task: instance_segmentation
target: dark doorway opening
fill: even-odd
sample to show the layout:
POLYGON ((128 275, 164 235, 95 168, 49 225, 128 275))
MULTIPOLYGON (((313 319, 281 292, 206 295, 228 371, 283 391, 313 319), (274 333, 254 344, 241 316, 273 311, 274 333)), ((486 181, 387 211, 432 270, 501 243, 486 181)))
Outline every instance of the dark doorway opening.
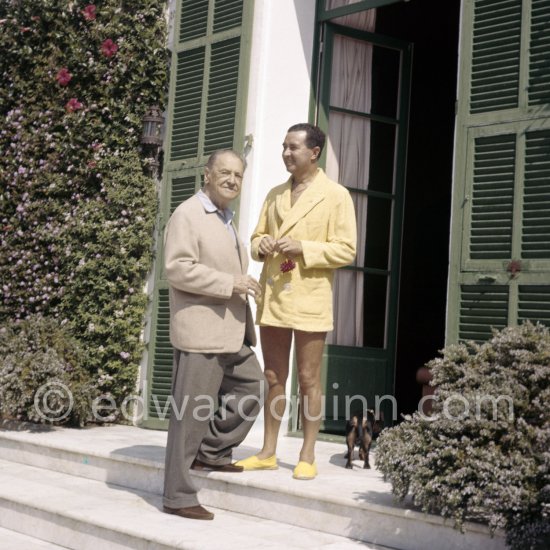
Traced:
POLYGON ((447 0, 443 8, 441 0, 413 0, 406 3, 398 3, 377 9, 376 32, 412 42, 414 46, 405 198, 396 363, 395 392, 399 413, 410 413, 417 409, 422 387, 416 382, 416 371, 429 360, 437 356, 444 343, 448 266, 456 87, 458 67, 458 44, 460 0, 447 0))

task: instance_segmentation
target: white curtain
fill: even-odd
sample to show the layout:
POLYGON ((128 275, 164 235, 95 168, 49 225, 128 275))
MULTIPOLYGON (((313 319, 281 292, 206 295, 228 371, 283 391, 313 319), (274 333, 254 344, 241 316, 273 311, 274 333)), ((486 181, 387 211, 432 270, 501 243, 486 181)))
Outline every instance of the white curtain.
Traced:
MULTIPOLYGON (((374 32, 376 9, 370 9, 348 15, 331 19, 331 22, 341 25, 371 32, 374 32)), ((357 3, 362 0, 325 0, 325 10, 329 10, 344 6, 346 6, 357 3)))
MULTIPOLYGON (((364 117, 330 111, 328 132, 326 173, 330 178, 347 186, 366 190, 368 186, 370 155, 370 120, 364 117)), ((364 113, 370 113, 372 84, 372 44, 336 34, 333 47, 330 105, 364 113)), ((364 273, 348 270, 337 270, 334 286, 334 330, 327 336, 327 343, 352 346, 363 346, 364 291, 364 273)), ((357 255, 355 266, 364 267, 366 234, 367 195, 360 193, 351 193, 355 203, 358 231, 357 255)), ((338 18, 338 23, 369 31, 374 31, 376 10, 369 10, 338 18)), ((326 0, 328 9, 354 2, 342 0, 326 0)))

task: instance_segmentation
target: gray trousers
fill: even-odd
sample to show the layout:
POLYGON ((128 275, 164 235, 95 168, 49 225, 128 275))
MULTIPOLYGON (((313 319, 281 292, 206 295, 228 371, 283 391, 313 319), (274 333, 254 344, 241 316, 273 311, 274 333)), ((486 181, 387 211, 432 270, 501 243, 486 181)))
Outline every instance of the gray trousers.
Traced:
POLYGON ((236 354, 202 354, 174 350, 174 362, 172 378, 172 408, 169 424, 165 466, 164 505, 171 508, 180 508, 198 505, 197 491, 189 471, 193 460, 197 458, 206 464, 219 465, 232 463, 232 449, 243 441, 253 424, 263 404, 266 384, 265 378, 254 353, 246 344, 236 354))

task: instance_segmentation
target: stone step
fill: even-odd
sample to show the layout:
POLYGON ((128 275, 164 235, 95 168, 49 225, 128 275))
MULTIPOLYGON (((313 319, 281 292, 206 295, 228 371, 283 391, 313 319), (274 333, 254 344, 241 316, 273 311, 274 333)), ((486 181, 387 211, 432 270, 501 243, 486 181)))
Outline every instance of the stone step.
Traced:
MULTIPOLYGON (((345 469, 344 445, 318 441, 316 451, 319 476, 313 481, 299 481, 292 479, 292 471, 297 459, 301 442, 299 438, 281 437, 278 449, 279 469, 274 471, 246 472, 235 474, 193 472, 200 490, 199 497, 202 504, 308 529, 314 526, 317 531, 403 550, 424 550, 434 547, 431 541, 438 540, 438 549, 453 550, 500 550, 505 548, 502 532, 491 538, 485 525, 466 524, 464 534, 452 528, 452 523, 439 517, 422 513, 409 502, 396 503, 391 493, 391 487, 376 469, 364 470, 358 460, 352 470, 345 469)), ((7 460, 157 495, 162 495, 166 432, 149 430, 128 426, 110 426, 81 429, 13 429, 0 430, 0 457, 7 460)), ((261 445, 261 431, 253 432, 235 452, 235 460, 255 452, 261 445)))
POLYGON ((0 528, 0 548, 3 550, 67 550, 67 547, 64 547, 41 540, 4 528, 0 528))
MULTIPOLYGON (((24 550, 40 549, 38 538, 43 540, 44 550, 62 547, 78 550, 167 550, 172 549, 201 550, 222 548, 229 550, 246 548, 289 549, 323 548, 336 550, 366 548, 377 549, 381 547, 311 530, 213 508, 215 515, 214 521, 195 521, 161 513, 162 496, 17 463, 0 460, 0 525, 5 528, 17 530, 27 537, 32 536, 35 546, 29 545, 24 550)), ((2 550, 8 549, 2 544, 2 550)))

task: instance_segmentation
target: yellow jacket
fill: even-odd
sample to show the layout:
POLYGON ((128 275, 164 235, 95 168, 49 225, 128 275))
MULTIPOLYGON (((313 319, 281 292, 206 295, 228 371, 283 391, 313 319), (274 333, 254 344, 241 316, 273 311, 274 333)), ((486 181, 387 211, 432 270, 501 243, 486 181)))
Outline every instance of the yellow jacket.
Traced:
POLYGON ((331 181, 320 168, 315 178, 291 208, 291 179, 271 190, 266 197, 257 226, 251 238, 251 252, 253 259, 264 262, 260 282, 263 291, 262 296, 257 302, 257 325, 284 327, 313 332, 330 331, 333 327, 332 304, 332 285, 334 269, 350 264, 354 259, 356 251, 356 225, 354 205, 349 192, 341 184, 331 181), (303 255, 295 260, 296 268, 284 274, 279 267, 286 259, 284 255, 277 253, 264 258, 259 255, 258 249, 261 240, 266 234, 278 239, 287 236, 302 243, 303 255))

